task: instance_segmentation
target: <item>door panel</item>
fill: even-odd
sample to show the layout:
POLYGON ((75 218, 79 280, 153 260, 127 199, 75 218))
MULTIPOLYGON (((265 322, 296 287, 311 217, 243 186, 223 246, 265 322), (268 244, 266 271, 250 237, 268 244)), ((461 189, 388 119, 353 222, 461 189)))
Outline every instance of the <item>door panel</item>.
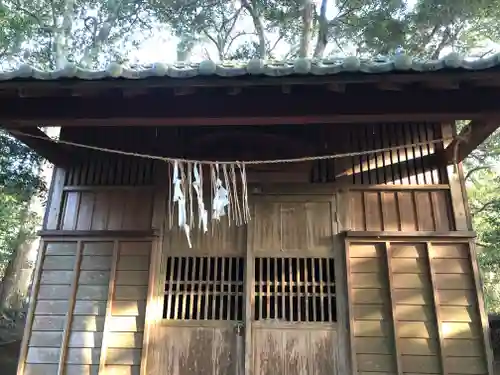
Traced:
POLYGON ((237 375, 238 359, 241 355, 238 351, 237 337, 233 326, 226 324, 218 326, 182 326, 182 324, 167 325, 159 327, 158 335, 159 339, 154 349, 160 357, 161 370, 157 374, 174 375, 237 375))
POLYGON ((265 325, 255 324, 253 331, 254 363, 255 374, 268 375, 328 375, 337 374, 337 362, 335 346, 337 342, 337 334, 333 326, 329 327, 313 326, 308 324, 294 325, 265 325))
POLYGON ((267 196, 254 199, 254 215, 250 228, 251 232, 247 261, 252 263, 251 288, 247 288, 246 300, 251 301, 252 309, 247 325, 246 334, 251 335, 250 346, 245 350, 251 350, 251 363, 247 363, 247 368, 253 367, 253 375, 280 375, 339 374, 339 340, 337 330, 337 307, 335 269, 334 236, 336 235, 335 202, 332 196, 289 196, 267 196))
POLYGON ((267 197, 256 200, 253 222, 253 250, 255 254, 262 253, 269 253, 269 251, 278 251, 305 256, 331 253, 333 232, 332 225, 334 221, 333 215, 335 211, 333 198, 326 196, 320 201, 321 197, 315 196, 315 200, 308 201, 306 197, 296 197, 294 201, 290 199, 282 200, 278 197, 267 197))

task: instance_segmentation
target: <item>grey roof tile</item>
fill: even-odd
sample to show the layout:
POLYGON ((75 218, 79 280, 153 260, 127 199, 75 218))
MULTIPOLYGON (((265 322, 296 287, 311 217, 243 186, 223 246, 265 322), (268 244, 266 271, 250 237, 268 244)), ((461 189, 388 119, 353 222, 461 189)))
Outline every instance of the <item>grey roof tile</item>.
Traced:
POLYGON ((27 65, 22 65, 18 69, 0 72, 0 81, 19 79, 50 80, 66 79, 99 80, 108 78, 137 79, 143 79, 151 77, 167 77, 178 79, 200 76, 238 77, 247 76, 263 76, 280 77, 292 75, 312 75, 317 76, 334 75, 344 73, 357 73, 378 74, 396 72, 429 72, 441 70, 456 70, 460 69, 474 71, 500 67, 500 52, 490 57, 471 60, 463 58, 458 54, 452 53, 442 59, 429 61, 414 59, 407 55, 401 54, 388 58, 364 60, 351 56, 345 58, 316 60, 301 58, 291 61, 265 61, 256 59, 245 62, 228 62, 216 63, 210 60, 203 61, 199 63, 178 63, 170 64, 158 63, 138 68, 131 68, 112 62, 105 70, 93 70, 83 69, 73 64, 68 64, 64 69, 52 71, 42 71, 27 65))

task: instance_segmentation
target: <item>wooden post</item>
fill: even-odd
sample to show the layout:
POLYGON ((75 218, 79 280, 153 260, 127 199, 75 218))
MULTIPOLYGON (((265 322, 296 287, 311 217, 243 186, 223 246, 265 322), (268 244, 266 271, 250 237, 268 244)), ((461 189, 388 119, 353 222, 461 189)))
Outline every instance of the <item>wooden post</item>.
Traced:
POLYGON ((101 347, 98 375, 104 375, 106 372, 106 363, 108 342, 110 331, 110 321, 112 318, 112 314, 111 314, 115 288, 118 260, 119 262, 119 254, 120 246, 119 241, 115 240, 113 244, 113 251, 110 275, 109 280, 107 301, 102 342, 101 347))
POLYGON ((45 257, 46 249, 46 245, 43 240, 41 240, 37 256, 36 266, 33 275, 33 281, 28 311, 27 313, 25 327, 23 333, 23 337, 18 360, 17 375, 24 375, 29 342, 31 335, 35 311, 42 273, 43 264, 45 257))
POLYGON ((354 345, 355 345, 354 331, 353 308, 352 310, 353 299, 351 283, 350 253, 350 243, 346 238, 344 242, 345 254, 346 283, 347 293, 348 316, 349 326, 348 324, 349 333, 349 339, 351 358, 351 364, 352 374, 357 374, 357 361, 355 349, 354 345))
MULTIPOLYGON (((350 355, 349 344, 349 317, 346 282, 345 253, 345 245, 342 239, 342 233, 346 227, 346 200, 339 197, 339 193, 335 193, 331 204, 332 231, 333 237, 333 249, 335 272, 335 284, 337 308, 337 312, 339 335, 337 353, 338 351, 338 358, 346 358, 350 355)), ((347 366, 344 368, 340 367, 339 372, 349 374, 352 366, 349 360, 345 361, 339 361, 340 366, 347 366)), ((324 306, 320 306, 322 312, 324 306)), ((323 291, 323 287, 321 287, 321 294, 323 291)))
POLYGON ((385 242, 385 247, 384 252, 386 257, 385 261, 387 268, 388 286, 388 290, 389 298, 391 306, 391 317, 394 345, 396 365, 396 373, 399 375, 403 374, 401 359, 400 347, 398 331, 396 309, 396 305, 393 294, 394 284, 393 278, 392 261, 391 246, 389 242, 385 242))
POLYGON ((71 331, 71 327, 73 318, 73 314, 79 282, 79 278, 82 258, 83 248, 83 242, 78 240, 77 245, 77 251, 75 257, 75 262, 73 270, 73 278, 71 286, 71 291, 70 298, 68 304, 68 310, 66 314, 66 319, 62 337, 59 360, 58 365, 57 375, 64 375, 67 350, 71 331))
MULTIPOLYGON (((251 220, 247 226, 247 242, 245 272, 245 285, 244 289, 245 293, 244 306, 244 327, 245 343, 244 348, 245 352, 244 365, 244 375, 253 375, 253 362, 252 329, 252 308, 254 304, 255 295, 254 280, 254 262, 255 260, 253 250, 254 245, 253 234, 254 230, 253 226, 255 221, 251 220)), ((254 217, 255 213, 255 203, 254 199, 249 199, 251 213, 251 217, 254 217)))
POLYGON ((446 369, 444 350, 445 344, 443 331, 442 326, 442 321, 440 307, 439 296, 436 284, 436 278, 435 273, 433 267, 433 262, 431 254, 432 250, 432 245, 428 241, 425 245, 425 254, 426 254, 428 270, 430 277, 432 292, 434 311, 435 321, 438 334, 439 348, 439 357, 441 364, 441 370, 443 375, 447 375, 449 373, 446 369))
POLYGON ((470 250, 469 259, 473 273, 474 283, 477 299, 477 309, 478 307, 481 322, 481 326, 483 333, 483 340, 487 364, 488 375, 494 375, 494 370, 493 365, 494 357, 491 344, 489 320, 485 310, 485 306, 482 287, 480 281, 480 275, 475 246, 475 242, 470 239, 469 244, 470 250))
POLYGON ((161 370, 153 367, 159 365, 150 360, 154 353, 155 333, 159 322, 162 318, 163 314, 164 285, 166 269, 166 257, 164 253, 164 245, 165 227, 167 218, 166 209, 166 205, 169 199, 169 182, 168 169, 162 162, 155 164, 155 190, 154 205, 152 221, 152 227, 158 231, 158 236, 154 239, 151 250, 150 258, 148 288, 148 292, 146 304, 145 321, 143 343, 141 357, 140 375, 152 374, 161 370))
MULTIPOLYGON (((462 166, 460 162, 456 169, 454 165, 447 166, 447 173, 449 182, 452 205, 452 209, 454 217, 455 225, 455 230, 472 230, 470 218, 468 212, 468 204, 466 196, 462 166)), ((454 124, 442 124, 442 137, 449 139, 455 135, 455 128, 454 124)), ((448 140, 442 143, 445 149, 452 141, 448 140)))
POLYGON ((63 209, 63 198, 64 192, 63 190, 66 173, 63 168, 54 166, 53 173, 49 190, 49 198, 44 218, 43 229, 48 230, 55 230, 59 229, 60 220, 63 209))

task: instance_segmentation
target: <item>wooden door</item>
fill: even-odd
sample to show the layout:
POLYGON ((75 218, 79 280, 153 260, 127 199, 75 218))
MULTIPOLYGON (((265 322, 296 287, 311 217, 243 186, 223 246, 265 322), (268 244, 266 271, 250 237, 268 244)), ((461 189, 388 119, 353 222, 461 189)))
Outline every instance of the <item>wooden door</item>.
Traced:
POLYGON ((210 229, 208 235, 193 230, 192 237, 193 247, 189 248, 183 233, 173 229, 166 239, 164 254, 165 265, 163 275, 165 281, 163 301, 163 316, 160 322, 155 328, 154 341, 150 350, 155 353, 154 368, 148 363, 148 374, 186 375, 242 375, 244 350, 243 332, 244 288, 246 237, 246 228, 230 225, 223 220, 210 229))
POLYGON ((246 368, 255 375, 327 375, 338 374, 344 368, 340 362, 345 359, 344 333, 338 331, 336 274, 340 265, 335 264, 334 238, 337 233, 334 196, 282 196, 259 197, 254 199, 254 210, 249 236, 247 255, 247 301, 250 308, 246 316, 247 351, 246 368))
POLYGON ((190 375, 332 375, 348 372, 341 361, 347 359, 343 315, 339 313, 336 281, 341 273, 341 262, 336 259, 335 236, 337 232, 335 216, 335 201, 333 196, 276 195, 251 197, 252 221, 246 226, 229 226, 225 219, 205 234, 193 231, 193 249, 189 248, 183 234, 174 228, 165 239, 161 302, 163 306, 163 316, 154 328, 154 334, 148 349, 149 355, 147 374, 190 375))

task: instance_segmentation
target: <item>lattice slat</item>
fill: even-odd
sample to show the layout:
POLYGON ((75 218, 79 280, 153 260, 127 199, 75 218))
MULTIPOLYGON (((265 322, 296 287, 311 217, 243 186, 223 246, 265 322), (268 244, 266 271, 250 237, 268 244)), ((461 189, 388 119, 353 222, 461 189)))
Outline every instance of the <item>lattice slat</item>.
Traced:
POLYGON ((218 320, 237 321, 242 320, 244 265, 243 258, 233 257, 169 257, 167 261, 167 273, 165 287, 164 318, 172 320, 218 320))
POLYGON ((336 320, 334 260, 330 258, 266 258, 260 257, 255 259, 255 277, 254 288, 255 292, 254 315, 254 320, 269 320, 273 319, 287 321, 324 322, 332 322, 336 320))

